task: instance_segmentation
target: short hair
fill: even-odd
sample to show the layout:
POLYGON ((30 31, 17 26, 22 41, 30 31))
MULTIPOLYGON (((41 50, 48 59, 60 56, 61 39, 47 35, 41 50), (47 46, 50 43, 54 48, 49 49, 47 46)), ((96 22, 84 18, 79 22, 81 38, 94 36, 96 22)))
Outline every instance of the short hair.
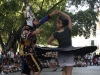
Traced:
POLYGON ((69 22, 66 18, 60 16, 59 15, 57 19, 61 21, 63 25, 63 27, 64 27, 68 26, 69 22))

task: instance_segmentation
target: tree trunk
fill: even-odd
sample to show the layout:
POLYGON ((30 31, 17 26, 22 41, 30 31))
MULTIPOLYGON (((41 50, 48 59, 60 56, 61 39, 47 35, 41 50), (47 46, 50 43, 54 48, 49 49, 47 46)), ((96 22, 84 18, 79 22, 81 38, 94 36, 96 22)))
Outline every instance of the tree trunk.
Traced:
POLYGON ((21 31, 23 27, 25 24, 25 23, 16 31, 14 31, 14 33, 9 35, 8 41, 6 45, 5 46, 4 50, 10 50, 8 49, 12 48, 15 50, 13 51, 17 51, 17 45, 18 47, 17 42, 18 41, 19 42, 21 34, 21 31))
POLYGON ((2 50, 4 49, 4 45, 3 41, 1 37, 1 34, 0 36, 0 43, 2 50))

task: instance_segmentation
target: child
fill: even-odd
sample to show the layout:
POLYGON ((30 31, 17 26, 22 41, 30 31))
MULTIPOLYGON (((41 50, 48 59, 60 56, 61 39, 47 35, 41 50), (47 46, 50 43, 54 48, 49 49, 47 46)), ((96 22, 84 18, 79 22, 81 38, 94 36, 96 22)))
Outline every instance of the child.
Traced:
MULTIPOLYGON (((72 46, 71 35, 72 27, 71 18, 66 14, 61 11, 57 10, 56 9, 56 14, 59 14, 63 16, 63 17, 58 17, 56 23, 56 25, 58 29, 58 31, 54 32, 48 40, 48 42, 47 43, 54 46, 58 46, 58 48, 68 48, 66 47, 72 46), (54 41, 55 38, 58 42, 58 44, 56 44, 52 41, 54 41), (63 18, 64 16, 66 18, 63 18)), ((62 75, 72 75, 72 69, 74 65, 74 55, 71 51, 69 52, 58 52, 58 56, 59 66, 63 68, 63 72, 62 75)))

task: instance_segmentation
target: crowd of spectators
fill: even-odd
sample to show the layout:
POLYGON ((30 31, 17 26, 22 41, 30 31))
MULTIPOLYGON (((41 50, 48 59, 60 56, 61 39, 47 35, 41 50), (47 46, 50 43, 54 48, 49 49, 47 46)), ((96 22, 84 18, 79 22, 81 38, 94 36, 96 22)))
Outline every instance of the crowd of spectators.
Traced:
MULTIPOLYGON (((92 52, 91 54, 87 54, 82 56, 75 56, 74 59, 75 64, 74 67, 81 67, 94 66, 100 66, 100 57, 96 57, 96 56, 95 52, 94 55, 92 52)), ((59 62, 57 60, 57 52, 50 52, 46 54, 46 57, 52 57, 52 59, 50 60, 46 60, 41 62, 42 66, 45 67, 51 67, 52 64, 50 63, 53 63, 57 65, 57 67, 59 62)))
POLYGON ((11 47, 10 50, 4 51, 3 50, 0 54, 0 74, 2 75, 14 72, 21 71, 21 62, 19 53, 14 52, 14 51, 11 47))
MULTIPOLYGON (((14 52, 14 51, 11 47, 10 50, 4 51, 3 50, 0 54, 0 74, 2 75, 14 72, 21 71, 21 61, 20 56, 18 52, 14 52)), ((95 66, 99 66, 100 64, 100 57, 96 57, 95 58, 96 54, 91 53, 93 54, 88 54, 81 56, 75 56, 74 59, 75 64, 74 67, 80 67, 95 66)), ((58 64, 59 62, 57 60, 57 56, 58 56, 57 52, 49 52, 44 55, 46 58, 46 60, 40 60, 42 67, 47 68, 52 68, 54 72, 55 71, 56 71, 59 66, 58 64)))
POLYGON ((83 56, 75 56, 75 66, 81 67, 84 66, 82 67, 93 66, 99 66, 100 64, 100 57, 96 57, 96 55, 91 54, 87 54, 83 56))

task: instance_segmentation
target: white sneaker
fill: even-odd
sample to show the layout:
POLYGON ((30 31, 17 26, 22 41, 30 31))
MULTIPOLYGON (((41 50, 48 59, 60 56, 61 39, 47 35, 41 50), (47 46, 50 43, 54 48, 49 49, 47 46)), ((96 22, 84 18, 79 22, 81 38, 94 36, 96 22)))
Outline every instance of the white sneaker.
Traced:
POLYGON ((4 72, 2 70, 1 75, 4 75, 4 72))

